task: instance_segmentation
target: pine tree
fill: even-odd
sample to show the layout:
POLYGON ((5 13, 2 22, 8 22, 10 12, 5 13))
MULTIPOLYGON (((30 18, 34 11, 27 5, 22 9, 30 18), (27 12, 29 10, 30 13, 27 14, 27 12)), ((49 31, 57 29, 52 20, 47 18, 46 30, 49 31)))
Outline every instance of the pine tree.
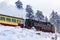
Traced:
POLYGON ((26 8, 26 12, 31 13, 33 13, 33 11, 30 5, 27 5, 26 8))
POLYGON ((34 19, 33 11, 30 5, 27 5, 26 8, 26 18, 30 19, 34 19))
POLYGON ((52 11, 51 15, 50 16, 50 22, 54 24, 55 25, 58 32, 60 32, 59 28, 60 30, 60 18, 58 14, 57 13, 57 12, 52 11))
POLYGON ((52 11, 51 15, 50 16, 50 22, 56 24, 57 24, 57 19, 59 19, 57 12, 52 11))
POLYGON ((56 19, 58 16, 57 12, 52 11, 51 16, 50 17, 54 19, 56 19))
POLYGON ((16 5, 18 9, 24 8, 21 6, 23 6, 22 2, 19 0, 16 2, 15 3, 16 5))
POLYGON ((39 21, 43 21, 44 19, 44 15, 43 17, 42 11, 37 10, 36 16, 35 14, 37 20, 39 21))

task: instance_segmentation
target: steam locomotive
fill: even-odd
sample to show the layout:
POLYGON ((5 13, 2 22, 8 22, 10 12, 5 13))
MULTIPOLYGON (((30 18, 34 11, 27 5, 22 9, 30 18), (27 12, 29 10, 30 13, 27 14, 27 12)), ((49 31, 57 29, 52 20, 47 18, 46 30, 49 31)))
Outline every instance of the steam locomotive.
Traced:
POLYGON ((32 27, 36 27, 34 28, 38 31, 50 32, 54 33, 55 31, 54 25, 53 25, 49 22, 45 22, 39 21, 28 19, 27 18, 25 22, 26 28, 31 29, 32 27))

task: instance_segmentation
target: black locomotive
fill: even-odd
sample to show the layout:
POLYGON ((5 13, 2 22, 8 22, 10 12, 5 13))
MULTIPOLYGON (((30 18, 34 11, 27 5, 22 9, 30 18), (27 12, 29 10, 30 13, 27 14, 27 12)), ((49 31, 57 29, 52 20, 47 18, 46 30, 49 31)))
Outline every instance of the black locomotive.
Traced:
POLYGON ((53 25, 49 22, 45 22, 39 21, 28 19, 26 19, 25 24, 25 28, 31 29, 32 27, 36 27, 34 28, 38 31, 50 32, 54 33, 55 31, 54 25, 53 25))

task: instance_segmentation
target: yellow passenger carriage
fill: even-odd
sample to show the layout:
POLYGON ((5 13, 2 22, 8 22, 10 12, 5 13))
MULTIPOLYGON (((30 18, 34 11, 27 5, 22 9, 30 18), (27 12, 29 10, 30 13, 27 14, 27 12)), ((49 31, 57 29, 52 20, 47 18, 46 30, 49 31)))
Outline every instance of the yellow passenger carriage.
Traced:
POLYGON ((2 24, 6 26, 18 26, 18 22, 19 24, 19 26, 23 26, 23 19, 21 18, 10 16, 0 14, 0 24, 2 24))

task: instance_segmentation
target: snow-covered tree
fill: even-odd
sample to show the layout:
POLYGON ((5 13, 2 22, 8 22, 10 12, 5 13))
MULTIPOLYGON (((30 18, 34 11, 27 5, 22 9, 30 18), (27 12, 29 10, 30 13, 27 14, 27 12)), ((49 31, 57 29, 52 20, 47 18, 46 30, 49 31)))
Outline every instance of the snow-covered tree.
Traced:
POLYGON ((35 20, 39 21, 43 21, 44 19, 44 14, 43 16, 42 11, 37 10, 36 15, 34 16, 36 16, 35 20))
POLYGON ((46 21, 44 22, 48 22, 48 20, 47 15, 44 20, 46 21))
POLYGON ((30 19, 34 19, 33 11, 30 5, 27 5, 26 8, 26 18, 30 19))
POLYGON ((26 8, 26 12, 31 13, 33 13, 32 7, 29 5, 27 5, 26 8))
POLYGON ((15 3, 16 5, 18 9, 24 8, 21 6, 23 6, 22 2, 19 0, 16 2, 15 3))
POLYGON ((56 24, 57 24, 57 19, 59 19, 57 12, 52 11, 51 15, 50 16, 50 22, 56 24))
POLYGON ((59 28, 60 30, 60 18, 58 14, 57 13, 57 12, 52 11, 51 15, 50 16, 50 22, 54 24, 55 25, 58 32, 60 32, 59 28))
POLYGON ((49 16, 54 19, 58 18, 58 16, 57 12, 52 11, 51 15, 49 16))

